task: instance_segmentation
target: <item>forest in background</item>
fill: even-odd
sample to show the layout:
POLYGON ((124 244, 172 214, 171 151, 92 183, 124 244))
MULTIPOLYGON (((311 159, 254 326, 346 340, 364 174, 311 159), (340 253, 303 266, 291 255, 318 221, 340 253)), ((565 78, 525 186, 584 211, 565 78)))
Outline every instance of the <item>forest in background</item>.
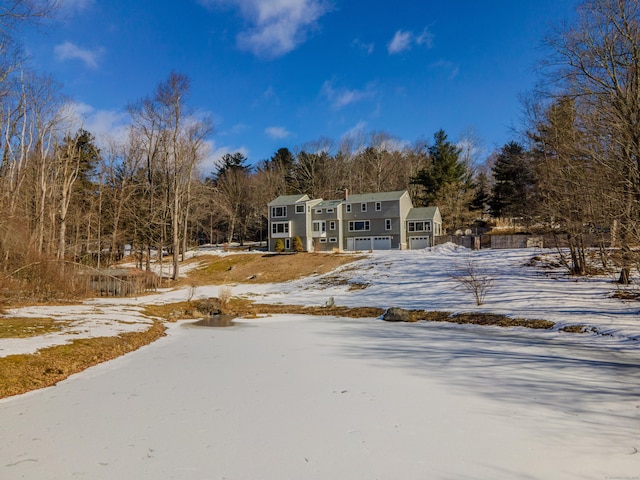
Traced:
POLYGON ((115 264, 129 245, 140 267, 149 269, 153 252, 170 252, 174 278, 178 277, 180 255, 193 245, 208 243, 259 241, 267 238, 266 204, 278 195, 300 193, 316 198, 341 198, 345 189, 355 194, 408 189, 416 206, 438 205, 448 233, 501 218, 514 219, 524 226, 563 235, 569 248, 567 265, 572 274, 589 274, 586 236, 601 235, 603 247, 616 246, 614 259, 620 269, 620 281, 627 282, 633 270, 637 270, 640 231, 640 0, 584 0, 574 21, 550 31, 542 41, 549 52, 540 66, 540 88, 522 98, 524 117, 519 135, 496 151, 484 154, 482 141, 471 130, 454 140, 442 129, 409 145, 384 132, 368 132, 337 140, 321 138, 296 147, 282 147, 269 158, 252 164, 240 152, 223 155, 213 172, 202 172, 201 165, 209 154, 207 141, 215 132, 211 120, 196 115, 196 106, 189 103, 189 78, 173 71, 143 99, 132 99, 127 108, 130 120, 125 138, 99 138, 79 126, 59 85, 49 76, 31 69, 19 43, 20 24, 56 14, 54 0, 10 0, 0 5, 0 290, 22 289, 42 298, 74 293, 69 283, 71 264, 98 268, 115 264))

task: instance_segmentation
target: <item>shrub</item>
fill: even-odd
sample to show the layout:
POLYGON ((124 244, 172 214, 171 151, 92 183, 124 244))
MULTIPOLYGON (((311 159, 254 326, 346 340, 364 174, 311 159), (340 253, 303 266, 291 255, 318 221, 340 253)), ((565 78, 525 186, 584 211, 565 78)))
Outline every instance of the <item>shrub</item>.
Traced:
POLYGON ((293 240, 293 247, 294 251, 298 252, 302 252, 304 250, 302 241, 300 237, 298 236, 296 236, 293 240))
POLYGON ((460 268, 460 273, 452 275, 451 276, 462 288, 474 295, 477 306, 483 305, 486 294, 494 286, 494 279, 490 276, 479 270, 473 260, 469 259, 464 267, 460 268))
POLYGON ((284 242, 280 239, 279 238, 276 242, 275 247, 275 251, 279 253, 283 252, 285 249, 284 242))

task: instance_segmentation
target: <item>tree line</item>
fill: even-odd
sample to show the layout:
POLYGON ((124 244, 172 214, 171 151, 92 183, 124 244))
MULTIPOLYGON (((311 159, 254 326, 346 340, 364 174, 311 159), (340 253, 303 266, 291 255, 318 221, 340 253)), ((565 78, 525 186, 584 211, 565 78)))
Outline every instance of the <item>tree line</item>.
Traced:
POLYGON ((129 248, 140 267, 149 269, 152 256, 171 252, 172 276, 178 278, 180 258, 192 244, 266 240, 267 234, 266 203, 279 195, 306 194, 313 198, 340 199, 346 189, 353 193, 409 190, 416 206, 439 205, 445 228, 450 232, 498 217, 516 218, 521 223, 565 236, 569 250, 567 266, 575 274, 589 273, 586 236, 597 233, 619 248, 617 257, 624 282, 638 262, 636 251, 640 234, 640 0, 585 0, 579 5, 576 20, 551 32, 543 41, 550 53, 540 68, 545 82, 523 102, 524 119, 521 132, 511 141, 483 158, 481 143, 471 131, 452 141, 444 130, 438 130, 429 141, 420 139, 409 145, 384 132, 365 132, 335 141, 324 137, 295 148, 282 147, 269 158, 253 164, 240 152, 225 154, 211 173, 202 171, 213 126, 210 120, 198 117, 188 100, 189 78, 174 71, 147 96, 126 106, 130 119, 124 139, 98 139, 74 122, 65 97, 53 79, 30 70, 19 46, 17 25, 51 13, 52 1, 13 0, 0 9, 0 253, 4 278, 13 278, 28 265, 42 265, 53 260, 99 266, 113 265, 129 248))

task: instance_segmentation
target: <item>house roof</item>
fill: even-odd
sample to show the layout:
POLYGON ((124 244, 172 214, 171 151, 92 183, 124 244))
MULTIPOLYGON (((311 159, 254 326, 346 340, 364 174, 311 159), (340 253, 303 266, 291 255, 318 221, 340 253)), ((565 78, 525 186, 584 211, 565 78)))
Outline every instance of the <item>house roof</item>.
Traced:
POLYGON ((423 220, 428 219, 430 220, 434 218, 437 211, 438 211, 438 207, 435 206, 425 207, 412 208, 409 210, 406 220, 423 220))
POLYGON ((342 202, 342 200, 325 200, 323 201, 322 201, 316 205, 315 206, 319 208, 335 208, 339 206, 342 202))
POLYGON ((407 189, 402 191, 382 192, 376 193, 354 194, 349 194, 347 200, 343 201, 346 203, 369 202, 372 201, 384 201, 397 200, 406 194, 408 195, 407 189))
POLYGON ((292 205, 299 202, 309 200, 309 196, 305 194, 304 195, 298 194, 296 195, 286 195, 280 196, 275 199, 268 204, 268 206, 281 206, 292 205))

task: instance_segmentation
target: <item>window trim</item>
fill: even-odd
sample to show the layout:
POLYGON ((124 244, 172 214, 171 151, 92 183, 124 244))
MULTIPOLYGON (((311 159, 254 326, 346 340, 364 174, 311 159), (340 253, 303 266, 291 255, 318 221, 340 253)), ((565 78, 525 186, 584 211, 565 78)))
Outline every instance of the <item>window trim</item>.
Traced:
POLYGON ((322 208, 316 208, 314 212, 316 213, 314 214, 322 214, 322 208))
POLYGON ((346 204, 346 213, 350 213, 352 212, 352 208, 351 204, 346 204))
POLYGON ((329 230, 336 230, 336 221, 332 220, 330 221, 329 222, 329 230))
POLYGON ((283 222, 271 222, 271 238, 286 238, 289 236, 290 228, 290 223, 288 220, 283 222), (278 228, 282 226, 282 229, 278 228))
POLYGON ((431 232, 431 221, 427 220, 414 220, 408 222, 407 227, 408 232, 431 232))
POLYGON ((306 209, 304 204, 298 204, 296 205, 295 206, 295 213, 298 214, 304 214, 306 209))
POLYGON ((378 202, 375 202, 375 211, 380 211, 382 210, 382 206, 380 201, 376 201, 378 202))
POLYGON ((312 223, 312 232, 315 233, 326 233, 327 228, 326 227, 326 221, 322 220, 314 220, 312 223), (318 229, 315 229, 317 225, 318 229))
POLYGON ((392 229, 392 220, 390 219, 385 219, 385 231, 391 231, 392 229))
POLYGON ((361 203, 361 212, 367 212, 367 203, 361 203))
POLYGON ((287 216, 287 206, 272 206, 271 209, 271 218, 286 218, 287 216), (281 215, 276 214, 277 210, 281 210, 281 215))
POLYGON ((349 221, 349 232, 355 232, 370 231, 370 220, 352 220, 354 221, 349 221), (356 224, 362 224, 363 228, 361 229, 355 229, 356 224))

